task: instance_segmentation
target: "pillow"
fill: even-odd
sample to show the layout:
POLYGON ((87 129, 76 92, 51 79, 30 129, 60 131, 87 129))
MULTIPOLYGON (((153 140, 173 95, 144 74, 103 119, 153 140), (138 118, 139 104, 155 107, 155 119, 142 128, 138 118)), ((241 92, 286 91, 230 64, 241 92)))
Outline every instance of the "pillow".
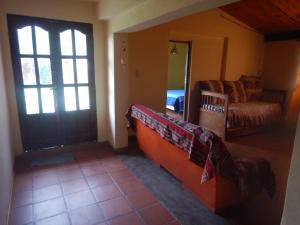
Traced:
POLYGON ((240 81, 224 81, 225 94, 226 92, 229 96, 229 101, 234 103, 245 102, 247 101, 247 96, 244 87, 243 83, 240 81))
POLYGON ((245 90, 249 101, 256 101, 261 99, 262 94, 262 90, 261 77, 255 76, 249 76, 243 75, 240 77, 240 81, 242 81, 244 85, 245 90))
POLYGON ((220 93, 224 94, 224 86, 222 81, 218 80, 208 80, 206 81, 200 81, 200 88, 204 90, 220 93))

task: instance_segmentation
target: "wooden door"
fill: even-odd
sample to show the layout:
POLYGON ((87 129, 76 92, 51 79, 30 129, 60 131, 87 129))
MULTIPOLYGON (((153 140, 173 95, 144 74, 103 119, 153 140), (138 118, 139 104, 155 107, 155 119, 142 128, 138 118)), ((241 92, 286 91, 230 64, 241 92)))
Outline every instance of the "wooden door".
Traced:
POLYGON ((12 15, 8 15, 8 23, 17 99, 23 146, 26 151, 43 148, 90 141, 95 141, 97 137, 95 89, 93 53, 92 25, 88 24, 53 20, 30 17, 12 15))

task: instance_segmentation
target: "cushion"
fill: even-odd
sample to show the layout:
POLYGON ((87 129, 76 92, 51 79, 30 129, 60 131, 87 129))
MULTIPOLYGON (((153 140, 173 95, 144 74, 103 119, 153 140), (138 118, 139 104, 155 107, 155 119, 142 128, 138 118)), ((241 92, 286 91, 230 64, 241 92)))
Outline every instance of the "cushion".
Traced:
POLYGON ((280 104, 276 103, 259 101, 250 101, 243 103, 231 103, 228 105, 227 124, 227 128, 255 127, 266 126, 280 121, 281 116, 282 112, 280 104))
POLYGON ((247 99, 250 101, 256 101, 261 99, 262 94, 262 90, 261 77, 255 76, 249 76, 243 75, 240 77, 240 81, 242 81, 244 85, 245 90, 247 95, 247 99))
POLYGON ((222 81, 218 80, 209 80, 205 81, 200 81, 200 87, 203 91, 204 90, 220 93, 224 94, 224 86, 222 81))
POLYGON ((229 96, 229 101, 234 103, 245 102, 247 101, 247 96, 244 87, 243 83, 240 81, 224 81, 225 94, 226 92, 229 96))

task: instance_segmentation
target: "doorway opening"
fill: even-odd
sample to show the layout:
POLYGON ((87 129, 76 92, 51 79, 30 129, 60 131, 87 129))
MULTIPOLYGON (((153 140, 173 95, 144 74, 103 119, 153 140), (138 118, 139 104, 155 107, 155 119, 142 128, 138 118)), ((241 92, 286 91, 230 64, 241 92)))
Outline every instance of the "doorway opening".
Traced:
POLYGON ((168 52, 169 50, 168 59, 168 82, 167 89, 166 110, 166 114, 175 118, 178 119, 187 121, 188 117, 189 93, 190 69, 191 49, 191 42, 187 41, 180 41, 170 40, 169 45, 168 52))

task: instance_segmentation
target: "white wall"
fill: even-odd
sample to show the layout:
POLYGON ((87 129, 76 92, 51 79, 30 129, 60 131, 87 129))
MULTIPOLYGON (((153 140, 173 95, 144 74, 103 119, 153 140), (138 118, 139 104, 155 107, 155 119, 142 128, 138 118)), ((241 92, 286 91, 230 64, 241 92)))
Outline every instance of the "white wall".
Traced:
POLYGON ((0 168, 0 225, 5 223, 8 210, 8 206, 10 198, 10 194, 12 189, 13 169, 13 165, 11 145, 10 134, 10 120, 7 101, 6 90, 5 77, 4 79, 3 61, 1 43, 0 44, 0 110, 0 168))
POLYGON ((300 179, 299 181, 300 173, 300 118, 300 114, 298 118, 297 130, 295 138, 292 159, 290 167, 290 171, 288 181, 286 196, 285 200, 285 204, 282 218, 281 225, 297 225, 299 224, 300 214, 300 179))

